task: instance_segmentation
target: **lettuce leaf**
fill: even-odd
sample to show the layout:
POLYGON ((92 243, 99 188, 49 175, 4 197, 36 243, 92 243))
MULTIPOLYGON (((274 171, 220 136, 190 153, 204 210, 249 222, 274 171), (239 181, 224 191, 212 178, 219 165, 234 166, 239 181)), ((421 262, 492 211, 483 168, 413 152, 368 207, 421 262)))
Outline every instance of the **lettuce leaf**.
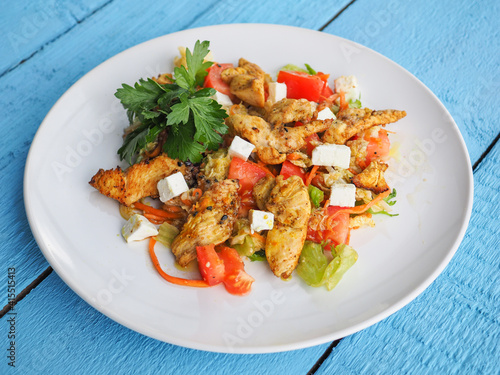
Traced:
POLYGON ((332 251, 333 259, 329 261, 321 245, 310 241, 306 241, 300 257, 297 269, 297 274, 309 285, 315 287, 325 286, 328 290, 332 290, 340 281, 347 270, 351 268, 357 260, 358 255, 354 249, 348 245, 342 244, 335 247, 332 251))

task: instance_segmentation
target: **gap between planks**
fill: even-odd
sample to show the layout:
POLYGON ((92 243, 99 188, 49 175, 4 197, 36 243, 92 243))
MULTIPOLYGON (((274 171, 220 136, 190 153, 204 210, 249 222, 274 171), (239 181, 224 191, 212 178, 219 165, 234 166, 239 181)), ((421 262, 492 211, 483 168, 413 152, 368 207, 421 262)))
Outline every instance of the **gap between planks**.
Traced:
POLYGON ((0 319, 13 309, 15 305, 25 297, 34 289, 46 278, 52 273, 53 269, 50 266, 42 272, 39 276, 20 292, 15 298, 15 299, 6 304, 0 312, 0 319))
POLYGON ((86 20, 93 15, 107 6, 115 0, 110 0, 105 3, 91 12, 80 20, 76 19, 76 23, 63 32, 44 44, 30 55, 11 67, 0 73, 0 78, 12 71, 30 59, 37 54, 47 46, 51 44, 59 39, 68 33, 78 25, 86 20))

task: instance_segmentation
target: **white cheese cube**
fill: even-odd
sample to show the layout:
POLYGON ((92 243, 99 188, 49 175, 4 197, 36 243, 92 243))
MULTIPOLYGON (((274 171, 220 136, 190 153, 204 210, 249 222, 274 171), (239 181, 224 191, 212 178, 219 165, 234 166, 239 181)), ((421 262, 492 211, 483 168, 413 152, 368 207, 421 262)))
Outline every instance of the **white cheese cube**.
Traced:
POLYGON ((238 136, 235 136, 228 150, 228 154, 233 157, 235 156, 240 158, 246 161, 254 149, 255 147, 253 144, 243 139, 238 136))
POLYGON ((160 199, 162 202, 166 202, 171 199, 189 190, 189 188, 181 172, 177 172, 159 181, 157 185, 158 190, 160 199))
POLYGON ((126 222, 121 231, 122 235, 127 242, 136 241, 142 240, 150 237, 158 235, 158 230, 148 219, 141 215, 135 214, 126 222))
POLYGON ((229 96, 220 92, 216 91, 215 96, 214 94, 211 98, 217 101, 222 107, 226 109, 230 108, 233 104, 233 103, 229 96))
POLYGON ((268 99, 271 103, 275 103, 281 100, 286 98, 287 92, 287 87, 285 83, 272 82, 268 84, 269 90, 269 95, 268 99))
POLYGON ((249 216, 251 231, 252 233, 257 232, 264 230, 269 230, 273 228, 274 222, 274 216, 271 212, 255 210, 249 210, 249 216))
POLYGON ((312 152, 312 161, 313 165, 324 166, 335 166, 346 169, 349 168, 351 152, 350 148, 344 145, 328 144, 323 145, 317 145, 312 152))
POLYGON ((332 206, 351 207, 355 207, 355 200, 356 188, 354 184, 350 184, 334 183, 331 188, 331 192, 329 200, 329 204, 332 206))
POLYGON ((356 76, 341 76, 335 80, 335 90, 337 93, 341 91, 345 93, 345 98, 348 103, 350 100, 355 101, 360 99, 360 92, 358 82, 356 76))
POLYGON ((332 112, 330 108, 326 107, 325 108, 318 112, 317 119, 318 120, 325 121, 323 120, 331 119, 335 120, 336 118, 335 114, 332 112))

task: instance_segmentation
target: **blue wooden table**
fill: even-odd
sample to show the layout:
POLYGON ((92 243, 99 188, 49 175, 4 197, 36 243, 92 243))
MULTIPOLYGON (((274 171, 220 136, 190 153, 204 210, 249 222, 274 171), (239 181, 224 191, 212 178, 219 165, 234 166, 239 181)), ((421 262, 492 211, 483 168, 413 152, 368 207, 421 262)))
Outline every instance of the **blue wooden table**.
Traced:
POLYGON ((445 0, 441 1, 309 0, 266 1, 204 0, 159 2, 155 1, 103 0, 60 1, 25 0, 0 4, 0 118, 2 134, 0 138, 1 224, 0 278, 2 311, 0 322, 0 374, 163 373, 167 374, 196 373, 300 374, 417 373, 452 373, 487 374, 500 373, 500 216, 497 209, 500 198, 500 154, 498 109, 500 40, 500 4, 496 1, 445 0), (426 291, 404 308, 376 325, 332 343, 290 352, 258 355, 219 354, 186 349, 151 339, 117 324, 88 305, 61 281, 46 261, 33 238, 26 218, 22 193, 24 165, 30 144, 42 120, 59 97, 85 73, 120 51, 152 38, 185 29, 223 23, 276 23, 319 30, 358 42, 383 54, 413 73, 437 95, 454 118, 465 140, 473 166, 475 190, 472 217, 463 242, 448 266, 426 291), (11 269, 15 269, 15 307, 9 312, 7 284, 13 277, 11 269), (15 367, 9 366, 12 340, 8 338, 14 315, 15 319, 15 367))

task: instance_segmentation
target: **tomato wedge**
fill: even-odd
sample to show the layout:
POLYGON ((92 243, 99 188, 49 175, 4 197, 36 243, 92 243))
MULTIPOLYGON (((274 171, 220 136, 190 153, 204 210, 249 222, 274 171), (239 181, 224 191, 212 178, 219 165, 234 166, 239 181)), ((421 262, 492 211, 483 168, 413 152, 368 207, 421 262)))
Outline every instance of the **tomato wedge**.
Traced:
POLYGON ((349 212, 343 212, 337 213, 338 211, 346 209, 345 207, 333 206, 329 206, 326 210, 327 217, 326 222, 329 223, 329 228, 322 230, 318 230, 309 226, 307 232, 307 239, 317 243, 321 243, 325 241, 329 244, 325 245, 325 249, 330 249, 332 245, 335 246, 343 243, 347 244, 347 240, 349 233, 349 212))
POLYGON ((305 145, 306 151, 306 152, 310 157, 312 156, 312 152, 316 146, 318 143, 319 145, 320 140, 319 136, 315 133, 314 133, 306 138, 305 137, 306 147, 305 145))
POLYGON ((206 246, 198 246, 196 247, 199 269, 203 279, 211 286, 216 285, 222 282, 224 278, 225 274, 225 268, 224 263, 219 257, 215 250, 214 244, 206 246))
POLYGON ((368 140, 365 136, 365 140, 369 142, 367 146, 366 167, 373 161, 379 159, 385 159, 388 157, 390 149, 390 141, 388 137, 387 131, 385 129, 381 129, 378 133, 378 137, 368 137, 368 140))
POLYGON ((287 161, 283 162, 281 170, 280 175, 282 175, 285 180, 289 178, 290 176, 294 176, 295 175, 301 178, 304 182, 305 183, 306 178, 306 174, 303 169, 286 160, 287 161))
POLYGON ((247 294, 251 291, 251 286, 254 281, 252 277, 245 272, 244 268, 244 264, 236 250, 232 248, 223 246, 218 254, 221 259, 223 260, 225 269, 225 276, 223 281, 226 289, 229 293, 242 296, 247 294))
POLYGON ((222 80, 221 76, 221 72, 226 69, 233 67, 233 64, 214 64, 207 70, 208 72, 207 76, 205 77, 204 86, 205 87, 213 88, 219 92, 232 97, 232 95, 230 90, 230 86, 222 80))
POLYGON ((233 179, 239 179, 240 187, 238 193, 241 199, 241 203, 239 215, 241 216, 245 216, 249 209, 256 207, 255 201, 253 197, 253 186, 263 177, 270 173, 254 163, 249 162, 237 157, 233 157, 230 164, 228 178, 233 179))
POLYGON ((306 73, 293 71, 279 71, 277 81, 280 83, 285 83, 287 87, 287 98, 298 99, 304 98, 310 101, 319 102, 321 99, 321 95, 325 86, 325 82, 318 75, 311 75, 306 73))

